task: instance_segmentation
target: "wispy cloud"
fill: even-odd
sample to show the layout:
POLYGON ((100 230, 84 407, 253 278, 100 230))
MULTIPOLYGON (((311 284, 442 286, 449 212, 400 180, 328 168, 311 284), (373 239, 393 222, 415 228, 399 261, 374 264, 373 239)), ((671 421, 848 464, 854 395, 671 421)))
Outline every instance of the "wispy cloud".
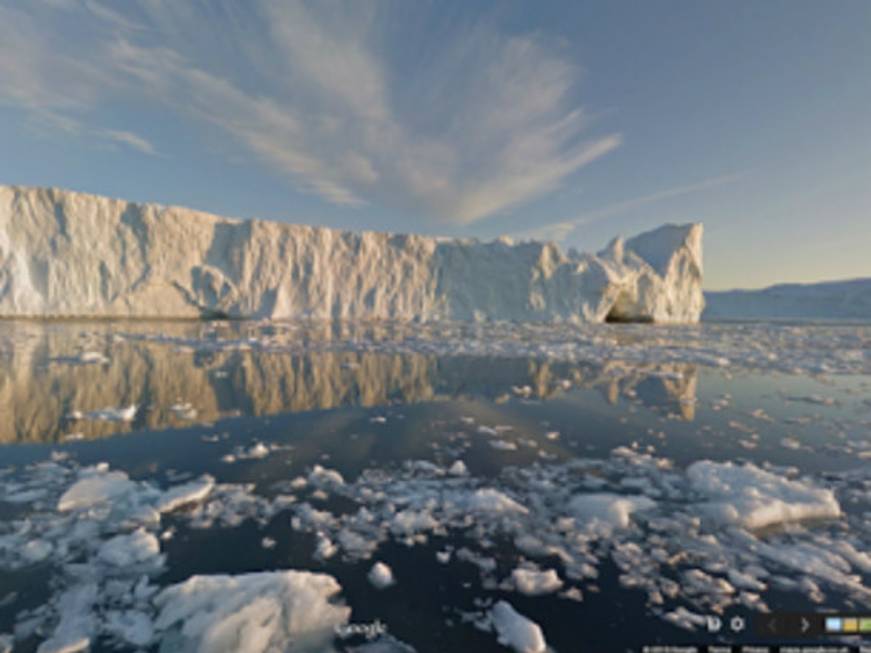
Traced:
POLYGON ((573 218, 529 229, 511 233, 510 236, 521 239, 544 240, 562 242, 577 228, 603 219, 620 215, 639 208, 735 182, 747 174, 742 172, 723 175, 710 178, 691 184, 666 189, 645 195, 613 203, 600 208, 585 212, 573 218))
POLYGON ((121 130, 103 129, 96 133, 111 140, 129 147, 142 153, 150 155, 156 155, 157 153, 153 145, 146 139, 132 132, 121 130))
MULTIPOLYGON (((0 10, 0 102, 84 121, 102 101, 116 97, 161 103, 173 111, 219 128, 251 155, 289 176, 297 185, 340 205, 377 203, 464 224, 504 211, 556 188, 562 180, 621 145, 620 134, 591 135, 589 120, 578 100, 579 69, 551 42, 537 34, 505 34, 488 21, 436 21, 420 16, 397 25, 396 17, 412 14, 404 4, 344 2, 219 2, 196 4, 152 0, 111 6, 91 0, 75 7, 62 3, 54 9, 0 10), (86 12, 90 19, 81 33, 70 33, 71 12, 86 12)), ((132 132, 103 129, 104 136, 148 154, 154 146, 132 132)), ((415 11, 430 11, 434 7, 417 5, 415 11)))

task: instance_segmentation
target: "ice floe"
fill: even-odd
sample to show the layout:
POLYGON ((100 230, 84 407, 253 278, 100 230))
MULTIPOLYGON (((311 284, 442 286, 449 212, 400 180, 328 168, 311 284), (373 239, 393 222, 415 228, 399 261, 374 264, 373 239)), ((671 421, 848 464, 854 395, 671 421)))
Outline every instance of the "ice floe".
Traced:
POLYGON ((836 518, 842 513, 839 504, 832 490, 816 487, 809 483, 790 480, 761 469, 752 464, 715 463, 710 461, 699 461, 688 467, 687 474, 693 489, 709 498, 710 502, 703 506, 707 516, 727 524, 737 524, 749 529, 758 529, 790 522, 811 519, 836 518))
POLYGON ((390 567, 381 561, 378 561, 373 565, 368 574, 368 578, 371 584, 377 589, 384 589, 391 586, 396 582, 390 567))
POLYGON ((490 612, 491 623, 500 643, 511 648, 517 653, 544 653, 548 648, 541 627, 533 621, 519 613, 507 602, 503 600, 496 603, 490 612))
POLYGON ((279 651, 319 652, 331 650, 336 627, 347 623, 351 609, 334 601, 342 590, 339 584, 331 575, 291 570, 238 575, 195 576, 161 591, 153 601, 159 612, 153 625, 162 637, 161 651, 244 651, 252 653, 279 651))
MULTIPOLYGON (((0 476, 0 497, 19 498, 29 515, 0 523, 0 568, 19 569, 46 562, 58 567, 55 592, 43 610, 20 612, 15 638, 45 632, 42 652, 84 649, 98 637, 140 648, 160 640, 165 650, 207 650, 209 646, 252 641, 251 650, 269 650, 291 640, 328 648, 330 626, 347 622, 349 608, 335 602, 341 589, 333 578, 300 570, 232 576, 199 576, 163 589, 154 584, 166 563, 163 536, 171 512, 171 529, 235 528, 247 521, 261 527, 274 518, 287 519, 294 530, 312 534, 312 563, 371 561, 370 582, 381 588, 396 582, 379 549, 388 541, 422 547, 435 537, 453 536, 457 542, 434 551, 442 565, 471 565, 480 578, 482 591, 499 590, 578 601, 594 588, 606 562, 615 566, 621 587, 644 594, 649 612, 680 627, 699 628, 697 616, 739 607, 766 612, 769 589, 800 594, 814 602, 835 593, 854 606, 871 606, 871 519, 871 469, 799 478, 792 470, 700 460, 683 469, 670 460, 630 447, 617 447, 607 458, 583 458, 505 467, 497 476, 479 477, 456 468, 457 458, 369 467, 352 478, 316 464, 304 476, 286 481, 289 490, 324 492, 345 507, 317 508, 278 489, 263 495, 252 483, 219 483, 207 475, 164 488, 103 465, 84 467, 62 457, 0 476)), ((546 650, 542 630, 506 604, 496 603, 485 620, 515 650, 546 650)), ((264 547, 279 542, 261 534, 264 547)))

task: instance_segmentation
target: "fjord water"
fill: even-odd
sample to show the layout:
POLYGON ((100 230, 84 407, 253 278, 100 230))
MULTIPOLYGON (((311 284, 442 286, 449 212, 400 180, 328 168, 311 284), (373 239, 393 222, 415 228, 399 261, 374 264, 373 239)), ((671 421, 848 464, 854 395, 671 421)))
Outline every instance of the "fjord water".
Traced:
MULTIPOLYGON (((158 591, 194 576, 296 569, 330 574, 342 588, 332 600, 351 607, 350 623, 383 623, 392 639, 381 637, 382 650, 505 650, 488 614, 500 599, 540 626, 549 646, 556 651, 623 650, 652 642, 698 642, 706 629, 699 617, 711 613, 753 619, 767 610, 871 610, 871 328, 853 325, 573 326, 339 323, 9 321, 0 324, 0 629, 19 650, 35 650, 64 625, 64 593, 87 576, 98 588, 131 593, 142 576, 158 591), (119 532, 94 527, 95 548, 75 548, 52 525, 60 497, 79 479, 114 471, 161 491, 208 476, 216 489, 162 515, 162 523, 132 520, 130 527, 160 535, 160 554, 130 577, 105 570, 102 543, 119 532), (687 470, 705 459, 725 478, 736 469, 758 485, 759 505, 734 488, 711 494, 687 470), (557 572, 559 588, 523 590, 516 569, 557 572), (721 505, 756 508, 770 518, 763 528, 720 516, 721 505), (375 560, 391 567, 396 584, 379 590, 366 578, 375 560), (581 509, 586 494, 608 502, 603 511, 581 509), (336 549, 324 555, 323 539, 336 549)), ((139 629, 108 626, 110 612, 134 613, 132 599, 93 599, 89 619, 66 621, 90 637, 91 650, 187 650, 178 635, 162 630, 148 598, 135 602, 139 629)), ((365 644, 360 637, 329 642, 340 651, 365 644)), ((722 633, 714 637, 758 641, 755 633, 722 633)))

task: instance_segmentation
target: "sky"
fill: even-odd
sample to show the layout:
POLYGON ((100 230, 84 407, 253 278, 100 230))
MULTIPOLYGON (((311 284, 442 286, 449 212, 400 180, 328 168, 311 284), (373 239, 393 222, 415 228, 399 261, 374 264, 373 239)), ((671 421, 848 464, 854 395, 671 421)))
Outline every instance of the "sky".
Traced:
POLYGON ((826 2, 797 0, 534 2, 506 0, 301 2, 206 0, 0 0, 0 183, 58 187, 128 199, 185 206, 224 215, 263 218, 359 230, 372 229, 488 239, 503 236, 554 240, 564 246, 595 252, 617 234, 629 236, 667 222, 705 223, 705 288, 717 289, 871 276, 871 1, 826 2))

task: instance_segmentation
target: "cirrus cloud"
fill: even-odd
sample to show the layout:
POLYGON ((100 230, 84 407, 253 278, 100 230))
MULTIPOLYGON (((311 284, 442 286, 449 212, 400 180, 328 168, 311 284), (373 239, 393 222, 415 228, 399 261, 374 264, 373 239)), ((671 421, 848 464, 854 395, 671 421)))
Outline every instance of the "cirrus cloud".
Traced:
MULTIPOLYGON (((620 134, 590 135, 590 119, 578 100, 579 68, 543 35, 506 33, 485 19, 454 21, 413 15, 433 8, 384 3, 218 2, 199 4, 144 0, 111 7, 91 0, 84 3, 60 2, 17 10, 0 8, 0 68, 0 103, 86 122, 103 102, 142 100, 143 106, 158 103, 179 115, 213 126, 255 159, 288 176, 299 187, 340 205, 376 204, 423 213, 438 220, 468 223, 505 211, 548 192, 578 170, 621 145, 620 134)), ((127 127, 95 128, 105 136, 149 154, 154 146, 127 127)))

